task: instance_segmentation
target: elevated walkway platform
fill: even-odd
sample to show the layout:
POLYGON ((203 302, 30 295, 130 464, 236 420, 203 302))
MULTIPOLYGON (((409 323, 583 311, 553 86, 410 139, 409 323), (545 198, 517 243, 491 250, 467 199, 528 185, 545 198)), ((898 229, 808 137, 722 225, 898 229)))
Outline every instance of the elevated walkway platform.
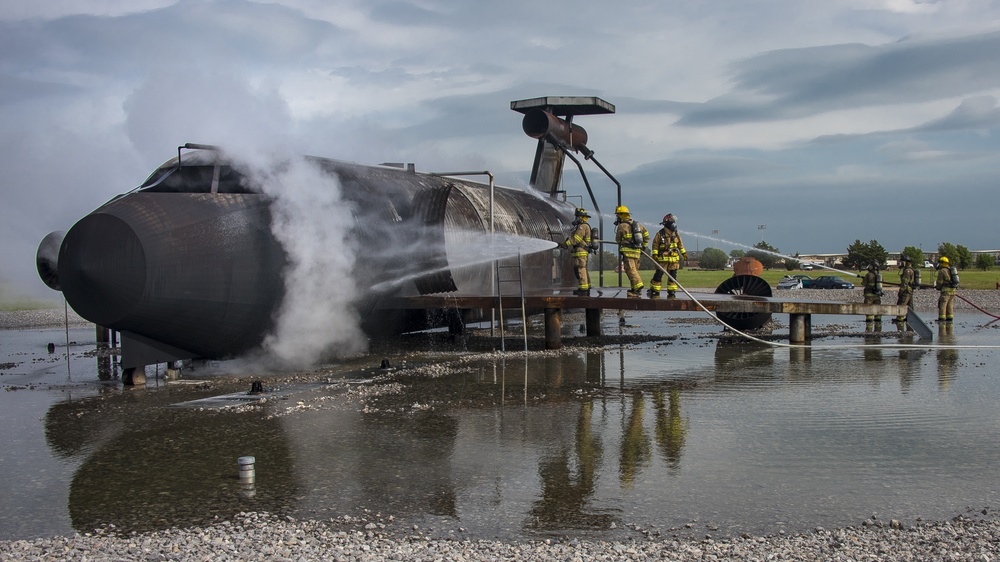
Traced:
MULTIPOLYGON (((601 336, 600 314, 602 310, 671 311, 703 311, 697 302, 681 292, 676 298, 658 297, 628 298, 626 288, 607 287, 592 290, 589 297, 572 295, 573 289, 529 293, 524 296, 524 305, 527 309, 544 311, 546 349, 561 349, 561 319, 563 310, 580 309, 585 310, 587 336, 601 336)), ((804 343, 811 338, 811 314, 895 316, 907 316, 908 307, 891 304, 873 305, 869 304, 805 300, 698 292, 692 294, 707 310, 718 313, 776 313, 789 315, 789 340, 793 343, 804 343)), ((389 298, 382 302, 381 308, 398 309, 495 309, 499 307, 499 299, 495 296, 448 294, 389 298)), ((504 309, 520 307, 521 297, 503 295, 504 309)))

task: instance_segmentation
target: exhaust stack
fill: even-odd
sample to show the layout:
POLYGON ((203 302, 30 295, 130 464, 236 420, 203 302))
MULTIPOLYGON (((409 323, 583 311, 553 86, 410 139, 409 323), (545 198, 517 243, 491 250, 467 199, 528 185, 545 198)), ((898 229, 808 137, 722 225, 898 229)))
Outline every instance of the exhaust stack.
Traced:
POLYGON ((540 139, 549 135, 565 143, 577 151, 586 151, 586 145, 588 138, 586 130, 580 126, 559 118, 546 110, 534 109, 525 114, 522 123, 523 130, 529 137, 540 139))
POLYGON ((615 112, 615 106, 597 97, 567 96, 549 96, 511 102, 511 109, 523 113, 522 128, 527 135, 538 140, 530 182, 532 186, 554 197, 561 192, 560 187, 565 154, 548 139, 553 138, 588 156, 592 153, 586 146, 588 138, 585 130, 581 127, 573 124, 573 116, 578 115, 609 114, 615 112))

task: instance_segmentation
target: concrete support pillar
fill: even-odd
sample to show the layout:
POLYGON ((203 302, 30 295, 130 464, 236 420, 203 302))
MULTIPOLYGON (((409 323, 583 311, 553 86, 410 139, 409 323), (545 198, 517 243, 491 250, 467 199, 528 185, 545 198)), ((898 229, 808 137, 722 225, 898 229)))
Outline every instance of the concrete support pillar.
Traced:
POLYGON ((804 343, 811 338, 811 314, 791 313, 789 317, 790 330, 789 339, 791 343, 804 343))
POLYGON ((109 345, 110 334, 110 330, 103 326, 99 325, 95 325, 96 331, 96 342, 98 349, 107 349, 109 345))
POLYGON ((546 349, 561 349, 562 345, 561 340, 561 324, 562 310, 554 308, 546 308, 544 311, 545 325, 545 345, 546 349))
POLYGON ((597 337, 602 336, 601 320, 602 310, 595 308, 585 308, 586 330, 586 336, 597 337))

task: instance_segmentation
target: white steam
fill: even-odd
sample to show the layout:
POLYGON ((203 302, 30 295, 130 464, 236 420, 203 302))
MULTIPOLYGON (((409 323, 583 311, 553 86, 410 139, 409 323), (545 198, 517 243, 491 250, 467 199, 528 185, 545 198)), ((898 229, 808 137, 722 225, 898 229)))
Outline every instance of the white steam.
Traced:
POLYGON ((302 157, 294 156, 275 161, 258 159, 246 164, 251 178, 263 192, 275 198, 271 206, 273 234, 287 252, 288 263, 284 272, 285 296, 277 315, 274 330, 263 342, 263 350, 286 366, 307 366, 315 364, 328 355, 345 356, 365 352, 367 344, 354 303, 360 294, 354 275, 356 261, 350 237, 350 229, 354 222, 351 206, 342 199, 339 181, 302 157))
POLYGON ((273 332, 263 341, 263 351, 285 368, 311 366, 334 352, 341 356, 362 352, 368 344, 352 303, 359 293, 354 276, 355 255, 348 236, 354 221, 351 207, 342 200, 340 182, 288 148, 294 126, 287 104, 275 88, 255 87, 246 79, 226 71, 166 68, 151 77, 130 96, 125 105, 127 116, 126 128, 133 145, 157 164, 175 154, 176 146, 189 142, 219 145, 260 190, 273 197, 271 231, 287 252, 288 263, 284 272, 285 296, 277 315, 273 332))

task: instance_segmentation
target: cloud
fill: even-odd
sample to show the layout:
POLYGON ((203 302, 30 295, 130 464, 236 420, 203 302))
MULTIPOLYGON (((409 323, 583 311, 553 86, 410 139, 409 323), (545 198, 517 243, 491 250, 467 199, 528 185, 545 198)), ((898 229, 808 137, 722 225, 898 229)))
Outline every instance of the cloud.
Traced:
POLYGON ((723 125, 743 122, 799 118, 839 109, 921 102, 958 96, 1000 88, 1000 60, 991 54, 1000 50, 1000 31, 962 37, 912 38, 876 47, 854 44, 779 50, 758 55, 734 64, 734 91, 685 111, 676 124, 687 126, 723 125))

